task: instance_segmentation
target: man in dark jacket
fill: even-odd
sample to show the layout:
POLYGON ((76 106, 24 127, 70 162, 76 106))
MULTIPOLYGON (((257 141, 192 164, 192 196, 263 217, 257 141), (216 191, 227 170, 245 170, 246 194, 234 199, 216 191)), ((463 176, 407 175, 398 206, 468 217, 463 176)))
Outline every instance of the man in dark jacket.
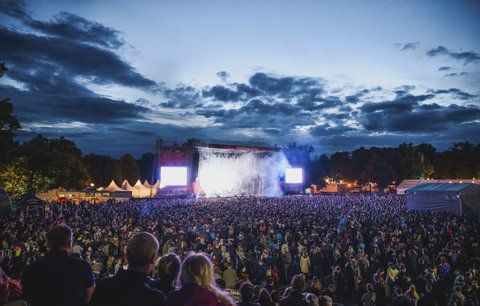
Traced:
POLYGON ((303 274, 298 274, 293 277, 291 284, 292 290, 290 294, 282 299, 280 303, 280 306, 307 306, 309 305, 305 298, 303 294, 306 288, 306 283, 305 278, 303 274))
POLYGON ((154 268, 157 257, 159 246, 157 239, 151 234, 146 232, 142 232, 133 236, 128 243, 127 248, 127 252, 128 270, 119 270, 114 277, 107 278, 100 281, 93 295, 91 305, 94 306, 132 306, 140 305, 147 306, 159 306, 164 305, 165 297, 161 291, 148 287, 147 282, 148 276, 154 268))
POLYGON ((86 261, 70 256, 72 245, 72 231, 67 225, 57 225, 50 230, 46 235, 49 252, 46 256, 32 263, 26 270, 22 277, 23 295, 25 299, 32 306, 44 306, 83 305, 89 301, 94 289, 94 278, 91 267, 86 261))

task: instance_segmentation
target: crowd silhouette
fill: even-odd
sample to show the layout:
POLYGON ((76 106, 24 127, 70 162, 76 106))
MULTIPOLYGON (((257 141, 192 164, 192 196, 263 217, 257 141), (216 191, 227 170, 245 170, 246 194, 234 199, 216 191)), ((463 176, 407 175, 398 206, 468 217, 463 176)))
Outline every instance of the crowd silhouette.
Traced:
POLYGON ((347 305, 479 305, 480 229, 478 220, 440 212, 407 211, 404 197, 399 195, 348 194, 309 196, 209 198, 203 199, 154 199, 98 204, 83 202, 77 204, 52 202, 45 206, 21 207, 9 216, 0 217, 1 265, 0 304, 22 300, 34 305, 236 305, 331 305, 335 303, 347 305))

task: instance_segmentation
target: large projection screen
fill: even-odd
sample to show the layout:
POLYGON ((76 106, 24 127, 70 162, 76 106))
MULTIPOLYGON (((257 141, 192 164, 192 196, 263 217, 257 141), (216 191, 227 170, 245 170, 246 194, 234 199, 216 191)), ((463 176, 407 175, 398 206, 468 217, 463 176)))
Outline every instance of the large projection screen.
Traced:
POLYGON ((303 182, 303 169, 301 168, 287 168, 285 172, 285 182, 288 184, 302 184, 303 182))
POLYGON ((161 167, 161 184, 165 186, 186 186, 187 184, 187 167, 172 167, 165 166, 161 167))

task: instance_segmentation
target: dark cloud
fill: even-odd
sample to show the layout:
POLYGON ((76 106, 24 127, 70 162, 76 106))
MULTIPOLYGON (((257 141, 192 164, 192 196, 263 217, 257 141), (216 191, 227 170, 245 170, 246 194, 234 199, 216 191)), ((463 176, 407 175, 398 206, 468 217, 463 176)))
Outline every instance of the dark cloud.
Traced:
POLYGON ((328 124, 324 124, 322 125, 317 125, 309 129, 309 133, 313 136, 316 137, 335 136, 333 135, 338 136, 343 135, 356 130, 356 129, 353 128, 348 126, 332 126, 328 124))
POLYGON ((54 74, 59 70, 72 77, 83 77, 99 84, 106 84, 113 83, 131 87, 148 88, 152 88, 156 86, 155 82, 144 77, 136 71, 116 54, 111 51, 94 46, 60 38, 34 35, 19 32, 0 27, 0 41, 2 41, 2 47, 0 50, 0 57, 6 61, 12 66, 12 70, 16 69, 29 70, 34 72, 39 65, 43 66, 48 65, 52 69, 51 73, 54 74))
POLYGON ((428 90, 429 93, 436 94, 450 94, 459 99, 464 100, 469 100, 477 97, 477 95, 471 94, 463 91, 457 88, 449 88, 451 89, 432 90, 428 90))
POLYGON ((24 1, 18 0, 0 0, 0 14, 4 14, 20 20, 29 20, 30 18, 28 14, 26 13, 25 8, 24 1))
POLYGON ((379 113, 402 113, 412 111, 415 106, 419 104, 417 103, 434 97, 434 94, 420 95, 416 96, 408 94, 408 95, 401 96, 392 101, 387 101, 375 103, 371 102, 363 104, 360 108, 364 114, 379 113))
POLYGON ((203 97, 212 97, 216 100, 222 101, 225 102, 234 101, 238 101, 242 95, 242 93, 238 91, 232 90, 228 88, 221 85, 218 85, 214 86, 208 90, 204 90, 203 93, 203 97))
POLYGON ((25 123, 38 122, 43 122, 56 123, 66 121, 75 121, 87 123, 102 123, 119 124, 129 120, 141 119, 148 109, 138 105, 94 95, 84 96, 45 94, 35 91, 22 91, 13 87, 7 86, 0 86, 0 92, 2 96, 10 98, 14 106, 14 112, 19 117, 20 121, 25 123))
POLYGON ((120 32, 114 29, 95 22, 90 21, 82 17, 72 14, 66 12, 62 12, 52 21, 27 20, 26 24, 32 28, 45 34, 83 43, 89 43, 110 48, 118 48, 124 44, 124 42, 119 36, 120 32))
POLYGON ((220 71, 216 74, 223 82, 227 82, 227 81, 230 76, 228 72, 224 71, 220 71))
POLYGON ((453 59, 463 61, 465 65, 472 63, 475 63, 480 61, 480 54, 473 51, 461 52, 455 52, 451 51, 445 47, 443 46, 439 46, 439 47, 429 50, 426 54, 427 56, 432 57, 433 57, 441 55, 447 56, 453 59))
POLYGON ((438 70, 441 71, 447 71, 451 70, 451 67, 446 66, 442 66, 441 68, 440 66, 438 70))
POLYGON ((160 104, 162 107, 169 108, 185 108, 198 107, 202 106, 201 94, 197 89, 191 86, 183 85, 182 86, 172 89, 167 88, 163 90, 163 94, 167 100, 167 101, 160 104))
POLYGON ((420 42, 416 41, 418 42, 411 42, 400 44, 398 44, 400 51, 404 51, 413 50, 417 49, 420 44, 420 42))
POLYGON ((462 72, 458 73, 453 73, 445 74, 444 77, 456 77, 468 75, 468 73, 466 72, 462 72))
MULTIPOLYGON (((410 95, 399 97, 392 101, 388 101, 377 103, 366 103, 360 108, 361 112, 359 121, 368 132, 407 132, 417 134, 441 130, 455 129, 457 125, 472 122, 480 119, 480 107, 472 105, 462 106, 454 104, 447 106, 441 106, 435 103, 431 104, 420 104, 420 102, 433 98, 434 94, 418 95, 419 96, 410 95)), ((451 89, 446 92, 452 93, 451 89)), ((457 93, 454 88, 453 93, 457 93)))

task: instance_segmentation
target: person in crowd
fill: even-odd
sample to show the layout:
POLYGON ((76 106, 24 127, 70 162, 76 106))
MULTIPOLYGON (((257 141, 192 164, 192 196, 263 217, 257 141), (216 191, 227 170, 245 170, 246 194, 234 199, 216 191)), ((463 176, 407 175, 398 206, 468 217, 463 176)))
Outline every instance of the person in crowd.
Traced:
POLYGON ((369 282, 366 286, 366 291, 361 298, 362 305, 365 306, 375 306, 376 298, 375 291, 373 285, 370 283, 369 282))
POLYGON ((305 299, 308 305, 311 306, 318 306, 319 304, 319 303, 318 299, 316 295, 312 293, 308 293, 307 295, 306 293, 305 299))
POLYGON ((228 265, 226 270, 224 271, 223 272, 223 279, 225 282, 225 287, 231 289, 232 289, 236 286, 238 279, 237 273, 235 269, 230 265, 228 265))
POLYGON ((158 263, 156 279, 150 280, 149 282, 149 286, 155 289, 159 290, 166 296, 171 292, 175 290, 178 280, 180 272, 180 268, 181 262, 179 257, 175 254, 169 253, 171 254, 166 254, 161 257, 158 263))
POLYGON ((256 303, 253 302, 253 285, 249 282, 243 282, 240 287, 240 291, 241 301, 237 302, 237 306, 260 306, 260 304, 256 303))
POLYGON ((320 306, 331 306, 333 305, 333 301, 331 297, 326 295, 325 295, 318 297, 319 305, 320 306))
MULTIPOLYGON (((0 265, 9 278, 18 281, 29 268, 50 253, 46 245, 46 234, 50 228, 62 223, 69 224, 73 230, 73 255, 94 267, 98 282, 129 268, 127 260, 127 245, 133 235, 145 231, 152 233, 160 243, 163 253, 171 253, 183 258, 192 251, 205 253, 211 260, 216 277, 224 278, 230 268, 243 280, 250 280, 256 287, 254 295, 258 300, 258 293, 264 288, 271 292, 291 284, 292 276, 302 272, 301 261, 305 251, 312 262, 305 280, 309 285, 305 292, 319 293, 313 285, 315 275, 324 283, 320 294, 330 296, 334 302, 347 304, 354 300, 360 302, 368 283, 373 283, 377 306, 391 304, 395 287, 399 287, 406 294, 413 283, 419 298, 416 305, 429 301, 442 306, 447 304, 452 292, 459 286, 468 303, 479 299, 480 265, 480 224, 478 219, 468 215, 458 216, 443 212, 413 211, 406 209, 406 196, 391 194, 340 194, 332 195, 270 197, 243 196, 227 198, 175 199, 135 199, 119 202, 110 201, 101 204, 84 202, 74 203, 53 201, 46 206, 36 207, 19 207, 9 215, 0 215, 0 265)), ((81 304, 87 297, 87 291, 81 284, 81 304)))
POLYGON ((115 276, 106 278, 100 281, 92 297, 91 306, 133 306, 137 305, 152 306, 159 306, 164 305, 165 297, 161 291, 150 288, 147 284, 148 277, 154 269, 158 254, 159 246, 158 240, 151 234, 147 232, 141 232, 134 235, 129 241, 127 247, 127 254, 128 270, 119 270, 115 276))
POLYGON ((307 276, 310 272, 310 267, 311 263, 310 262, 310 258, 307 251, 305 250, 302 255, 300 259, 300 268, 302 273, 307 276))
POLYGON ((291 283, 291 287, 292 289, 290 293, 282 299, 280 305, 283 306, 308 306, 308 304, 303 294, 306 288, 306 284, 304 275, 303 274, 299 274, 294 276, 291 283))
POLYGON ((84 305, 90 301, 94 288, 94 278, 91 266, 85 261, 70 255, 72 247, 72 230, 67 225, 59 224, 50 229, 46 235, 46 239, 48 250, 46 256, 34 262, 28 266, 23 274, 21 282, 23 289, 23 298, 32 306, 44 306, 84 305))
POLYGON ((20 297, 22 292, 22 288, 21 284, 17 281, 12 279, 4 273, 3 269, 0 266, 0 306, 9 302, 18 300, 20 297))
POLYGON ((269 292, 268 291, 266 288, 262 288, 259 294, 258 303, 262 306, 274 306, 274 304, 269 292))
POLYGON ((204 253, 189 253, 182 264, 180 278, 181 287, 168 295, 166 306, 186 306, 193 305, 206 306, 235 305, 233 299, 225 292, 218 289, 215 284, 213 266, 211 261, 204 253))
POLYGON ((272 300, 275 306, 279 306, 280 304, 280 295, 279 291, 275 290, 272 290, 270 294, 272 300))

